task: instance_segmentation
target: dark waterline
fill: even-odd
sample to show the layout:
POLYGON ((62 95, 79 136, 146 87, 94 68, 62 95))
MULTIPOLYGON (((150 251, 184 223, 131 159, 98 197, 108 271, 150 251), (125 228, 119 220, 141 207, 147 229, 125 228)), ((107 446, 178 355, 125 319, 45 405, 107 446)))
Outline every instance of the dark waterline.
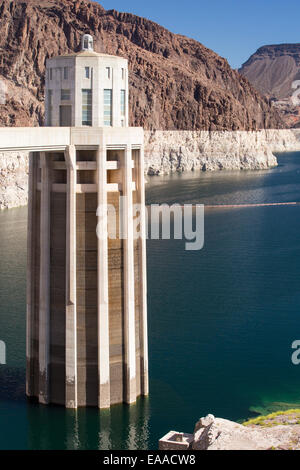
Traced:
MULTIPOLYGON (((199 252, 184 251, 184 241, 148 241, 148 277, 150 397, 132 406, 115 406, 108 412, 99 412, 94 409, 67 411, 62 408, 28 405, 25 399, 25 316, 26 264, 26 208, 11 210, 0 214, 0 338, 7 344, 7 366, 0 365, 0 449, 46 449, 114 449, 157 448, 157 439, 170 429, 190 431, 199 417, 208 413, 237 420, 251 416, 253 408, 270 409, 288 403, 300 403, 300 367, 292 366, 291 359, 291 341, 300 338, 300 206, 207 210, 205 216, 205 247, 199 252)), ((300 153, 279 154, 279 167, 270 171, 199 173, 152 178, 147 186, 147 202, 229 204, 300 201, 300 153)))

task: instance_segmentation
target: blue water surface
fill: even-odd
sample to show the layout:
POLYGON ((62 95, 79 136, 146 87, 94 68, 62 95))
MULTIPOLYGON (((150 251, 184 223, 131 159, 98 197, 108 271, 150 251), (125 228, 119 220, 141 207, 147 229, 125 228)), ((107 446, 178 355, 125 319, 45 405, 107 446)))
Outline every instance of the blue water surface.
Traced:
MULTIPOLYGON (((291 363, 291 343, 300 336, 300 205, 225 209, 205 209, 205 245, 201 251, 185 251, 185 241, 171 240, 149 240, 147 245, 150 388, 149 399, 141 399, 133 406, 114 406, 110 411, 100 412, 95 409, 81 409, 76 412, 53 406, 47 407, 27 403, 25 396, 25 324, 26 302, 26 207, 0 213, 0 337, 7 345, 7 365, 0 365, 0 449, 128 449, 157 448, 157 440, 170 429, 191 432, 198 418, 209 413, 229 419, 240 420, 252 416, 254 412, 292 406, 300 403, 300 368, 291 363)), ((300 153, 278 154, 279 167, 265 171, 195 173, 148 178, 147 203, 182 203, 231 204, 300 201, 300 153)))

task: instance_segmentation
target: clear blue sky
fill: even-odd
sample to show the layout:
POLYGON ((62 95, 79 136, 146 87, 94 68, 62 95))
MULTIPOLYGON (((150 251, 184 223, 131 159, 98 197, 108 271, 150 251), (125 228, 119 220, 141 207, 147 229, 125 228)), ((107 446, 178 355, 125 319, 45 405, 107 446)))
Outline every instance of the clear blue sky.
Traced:
POLYGON ((300 0, 294 0, 167 0, 112 0, 98 0, 105 9, 114 9, 131 13, 148 18, 160 24, 173 32, 185 35, 195 39, 212 49, 227 59, 232 67, 237 68, 254 52, 261 46, 267 44, 292 43, 300 43, 300 0))

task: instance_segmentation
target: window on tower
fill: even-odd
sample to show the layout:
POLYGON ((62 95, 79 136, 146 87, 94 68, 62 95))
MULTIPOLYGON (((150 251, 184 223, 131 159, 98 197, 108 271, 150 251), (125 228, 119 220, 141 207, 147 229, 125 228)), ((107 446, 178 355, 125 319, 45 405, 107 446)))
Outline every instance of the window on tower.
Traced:
POLYGON ((112 126, 112 90, 110 89, 104 89, 104 125, 107 126, 112 126))
POLYGON ((52 126, 52 104, 53 92, 52 90, 48 90, 48 118, 47 122, 48 126, 52 126))
POLYGON ((61 101, 69 101, 70 99, 70 89, 62 89, 61 92, 61 101))
POLYGON ((90 76, 90 67, 85 67, 85 78, 88 78, 89 80, 90 76))
POLYGON ((109 80, 111 77, 111 68, 110 67, 106 67, 106 76, 109 80))
POLYGON ((82 92, 82 125, 87 126, 92 126, 92 90, 90 89, 83 89, 82 92))
POLYGON ((68 67, 64 67, 63 70, 64 81, 65 80, 69 79, 68 78, 69 73, 67 72, 69 72, 68 67))
POLYGON ((124 116, 125 116, 126 112, 126 94, 125 90, 121 90, 120 101, 121 115, 124 116))

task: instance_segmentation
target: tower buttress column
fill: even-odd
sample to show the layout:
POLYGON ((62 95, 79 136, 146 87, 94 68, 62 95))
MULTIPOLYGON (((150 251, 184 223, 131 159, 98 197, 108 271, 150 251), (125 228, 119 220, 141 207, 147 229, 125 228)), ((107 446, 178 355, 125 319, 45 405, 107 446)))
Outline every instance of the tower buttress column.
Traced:
POLYGON ((40 156, 41 166, 41 210, 40 215, 41 219, 40 234, 40 283, 39 306, 39 402, 45 404, 49 404, 49 375, 50 353, 50 189, 50 180, 49 161, 47 160, 45 152, 41 152, 40 156))
POLYGON ((139 284, 140 294, 140 350, 141 348, 140 356, 141 358, 140 363, 141 371, 141 393, 145 396, 149 394, 148 367, 148 336, 147 313, 147 270, 146 247, 146 222, 145 189, 144 164, 144 150, 142 147, 139 156, 135 161, 135 165, 137 166, 137 184, 138 198, 140 205, 140 236, 139 240, 140 262, 140 267, 141 279, 139 284))
POLYGON ((98 242, 98 381, 99 385, 98 394, 98 404, 99 408, 110 408, 110 358, 109 351, 110 347, 109 336, 109 314, 108 281, 108 232, 107 209, 107 183, 106 152, 105 143, 103 142, 102 146, 98 147, 97 156, 97 169, 98 175, 97 179, 98 187, 98 224, 97 228, 98 242))
POLYGON ((28 210, 27 267, 27 310, 26 333, 26 360, 27 364, 26 377, 26 393, 28 397, 34 397, 36 394, 36 383, 35 366, 36 360, 34 352, 34 336, 35 326, 37 319, 35 314, 36 306, 35 286, 36 268, 36 250, 37 218, 37 209, 36 205, 37 191, 37 185, 38 159, 37 154, 30 152, 29 157, 29 179, 28 210))
POLYGON ((66 391, 66 408, 77 408, 77 329, 77 316, 76 293, 76 179, 76 150, 74 146, 70 144, 65 151, 65 158, 67 170, 67 181, 66 236, 66 341, 66 391))
POLYGON ((134 258, 133 227, 133 208, 132 185, 132 156, 131 145, 128 144, 124 153, 124 159, 122 171, 123 179, 122 183, 123 193, 122 213, 123 219, 124 253, 124 321, 125 371, 125 394, 124 401, 129 404, 136 401, 136 336, 135 313, 135 297, 134 258))

